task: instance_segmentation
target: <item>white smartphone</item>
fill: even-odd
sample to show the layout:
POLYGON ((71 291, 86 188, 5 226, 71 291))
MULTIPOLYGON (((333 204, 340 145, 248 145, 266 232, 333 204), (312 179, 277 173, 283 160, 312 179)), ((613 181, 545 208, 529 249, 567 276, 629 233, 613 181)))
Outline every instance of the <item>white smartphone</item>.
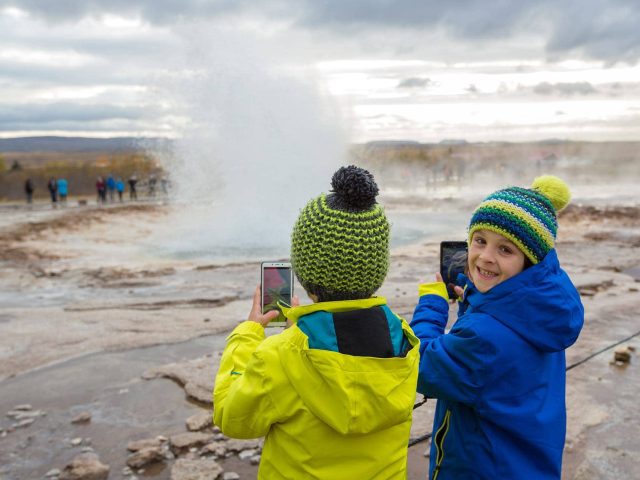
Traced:
POLYGON ((280 315, 270 322, 268 326, 286 326, 286 320, 279 306, 279 303, 290 307, 293 294, 293 274, 290 262, 261 262, 261 306, 263 314, 274 309, 280 311, 280 315))

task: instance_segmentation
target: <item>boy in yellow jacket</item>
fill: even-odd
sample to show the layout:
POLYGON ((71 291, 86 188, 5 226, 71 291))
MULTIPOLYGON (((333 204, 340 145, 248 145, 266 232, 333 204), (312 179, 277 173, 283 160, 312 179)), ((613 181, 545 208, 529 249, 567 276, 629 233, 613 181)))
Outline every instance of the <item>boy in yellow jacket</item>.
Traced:
POLYGON ((375 201, 378 189, 370 172, 353 166, 340 168, 332 178, 332 193, 312 199, 301 212, 293 230, 291 257, 293 270, 314 304, 284 310, 293 325, 281 333, 265 338, 264 328, 278 312, 260 313, 260 288, 256 289, 249 319, 236 327, 227 340, 214 388, 214 421, 226 435, 238 438, 266 437, 258 474, 259 479, 308 479, 341 480, 406 479, 407 450, 417 378, 419 342, 405 321, 389 309, 384 298, 373 296, 385 279, 389 262, 389 225, 383 210, 375 201))

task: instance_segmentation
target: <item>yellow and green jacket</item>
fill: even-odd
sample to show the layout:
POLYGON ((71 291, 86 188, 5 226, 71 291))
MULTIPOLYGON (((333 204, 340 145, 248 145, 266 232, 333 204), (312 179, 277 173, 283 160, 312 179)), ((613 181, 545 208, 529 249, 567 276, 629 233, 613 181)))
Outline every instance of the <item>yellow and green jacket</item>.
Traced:
POLYGON ((419 359, 419 343, 406 321, 390 311, 384 298, 374 297, 363 300, 324 302, 289 309, 285 314, 295 324, 281 333, 265 338, 264 328, 256 322, 244 321, 228 337, 214 387, 214 421, 227 436, 238 438, 265 437, 258 479, 382 480, 406 478, 407 449, 416 390, 419 359))

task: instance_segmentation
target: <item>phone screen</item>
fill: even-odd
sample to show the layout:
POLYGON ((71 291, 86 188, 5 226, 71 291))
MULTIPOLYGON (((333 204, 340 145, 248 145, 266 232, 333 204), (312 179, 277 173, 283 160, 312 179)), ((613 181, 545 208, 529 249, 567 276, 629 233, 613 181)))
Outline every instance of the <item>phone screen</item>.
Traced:
POLYGON ((456 283, 458 274, 465 273, 467 262, 467 242, 461 241, 447 241, 441 242, 440 251, 440 272, 447 289, 450 299, 458 298, 453 288, 456 283))
MULTIPOLYGON (((290 266, 274 265, 262 265, 262 313, 274 310, 280 310, 278 302, 282 303, 286 305, 291 305, 292 289, 292 274, 290 266)), ((279 316, 270 323, 281 323, 287 321, 281 311, 279 316)))

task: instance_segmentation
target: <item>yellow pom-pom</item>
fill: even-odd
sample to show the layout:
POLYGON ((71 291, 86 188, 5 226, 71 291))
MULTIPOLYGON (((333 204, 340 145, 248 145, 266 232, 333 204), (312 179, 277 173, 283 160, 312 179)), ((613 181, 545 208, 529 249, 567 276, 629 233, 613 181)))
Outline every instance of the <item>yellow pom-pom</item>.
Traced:
POLYGON ((567 184, 558 177, 550 175, 545 175, 536 178, 533 182, 531 188, 539 192, 549 199, 554 207, 558 212, 565 208, 568 204, 571 198, 571 193, 567 184))

